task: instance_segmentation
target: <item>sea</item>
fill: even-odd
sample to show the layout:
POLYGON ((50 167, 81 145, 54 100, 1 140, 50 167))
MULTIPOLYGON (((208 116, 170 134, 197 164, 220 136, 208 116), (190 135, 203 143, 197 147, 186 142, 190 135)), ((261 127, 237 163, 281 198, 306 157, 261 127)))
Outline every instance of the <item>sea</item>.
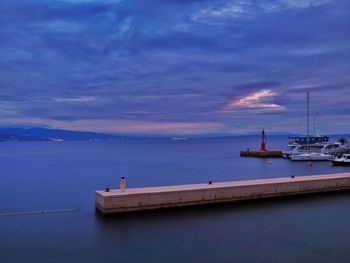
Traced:
MULTIPOLYGON (((312 166, 305 162, 294 162, 282 159, 241 158, 238 151, 248 148, 259 148, 260 137, 249 136, 243 137, 219 139, 112 141, 88 142, 0 142, 0 262, 8 263, 17 262, 66 262, 126 262, 178 263, 186 262, 350 262, 350 192, 345 192, 229 204, 225 204, 134 213, 104 217, 96 213, 94 205, 95 190, 118 187, 119 178, 125 175, 128 187, 140 187, 214 182, 333 173, 350 172, 350 167, 333 167, 330 162, 314 162, 312 166), (74 211, 26 215, 4 213, 55 210, 78 209, 74 211)), ((268 140, 268 148, 285 148, 289 139, 283 137, 273 137, 268 140)))

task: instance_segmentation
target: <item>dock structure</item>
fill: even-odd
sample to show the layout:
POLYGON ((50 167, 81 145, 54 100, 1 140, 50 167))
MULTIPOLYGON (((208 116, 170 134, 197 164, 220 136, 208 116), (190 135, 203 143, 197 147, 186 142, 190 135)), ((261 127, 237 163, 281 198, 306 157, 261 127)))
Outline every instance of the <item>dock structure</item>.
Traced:
POLYGON ((333 174, 306 176, 295 176, 280 178, 262 179, 238 181, 226 182, 211 182, 204 184, 198 184, 167 186, 140 188, 134 188, 126 189, 124 184, 122 189, 109 189, 96 191, 96 210, 104 214, 108 214, 155 209, 188 206, 192 206, 215 203, 234 202, 257 199, 287 196, 304 194, 326 192, 344 190, 350 190, 350 173, 342 173, 338 174, 333 174))
POLYGON ((250 157, 267 158, 282 158, 282 151, 280 150, 267 150, 263 151, 257 150, 247 150, 243 151, 240 151, 240 156, 243 157, 250 157))
POLYGON ((282 155, 282 151, 280 150, 267 150, 266 145, 266 134, 264 129, 262 129, 261 138, 261 143, 260 150, 251 150, 249 149, 240 151, 240 156, 243 157, 249 157, 268 158, 279 158, 283 157, 282 155))

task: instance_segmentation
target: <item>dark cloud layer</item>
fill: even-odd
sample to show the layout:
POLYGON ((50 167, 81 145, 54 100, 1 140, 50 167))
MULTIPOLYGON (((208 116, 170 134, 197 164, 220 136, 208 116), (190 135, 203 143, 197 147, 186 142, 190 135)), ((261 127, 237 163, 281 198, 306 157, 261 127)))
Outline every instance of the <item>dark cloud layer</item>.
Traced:
POLYGON ((178 1, 74 0, 2 0, 0 4, 0 81, 0 115, 3 125, 45 125, 65 128, 137 133, 236 133, 255 130, 264 126, 275 131, 301 132, 300 122, 305 104, 305 92, 311 92, 313 114, 317 114, 322 132, 349 132, 350 126, 347 120, 350 109, 349 99, 350 43, 350 3, 345 0, 284 0, 262 1, 245 0, 241 1, 178 1))

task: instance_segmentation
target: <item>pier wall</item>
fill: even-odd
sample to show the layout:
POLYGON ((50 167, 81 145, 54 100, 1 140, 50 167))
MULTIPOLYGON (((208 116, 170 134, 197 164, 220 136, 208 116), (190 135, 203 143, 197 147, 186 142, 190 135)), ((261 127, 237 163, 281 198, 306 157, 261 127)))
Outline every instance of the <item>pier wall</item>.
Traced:
POLYGON ((269 150, 265 151, 251 150, 247 150, 243 151, 240 151, 240 156, 243 157, 250 157, 267 158, 282 158, 282 151, 280 150, 269 150))
POLYGON ((104 214, 117 213, 152 209, 165 208, 227 202, 236 202, 246 200, 312 193, 350 189, 350 172, 343 174, 334 174, 311 176, 303 176, 291 178, 280 178, 252 180, 203 184, 184 185, 126 189, 124 193, 118 189, 108 191, 96 191, 96 209, 104 214))

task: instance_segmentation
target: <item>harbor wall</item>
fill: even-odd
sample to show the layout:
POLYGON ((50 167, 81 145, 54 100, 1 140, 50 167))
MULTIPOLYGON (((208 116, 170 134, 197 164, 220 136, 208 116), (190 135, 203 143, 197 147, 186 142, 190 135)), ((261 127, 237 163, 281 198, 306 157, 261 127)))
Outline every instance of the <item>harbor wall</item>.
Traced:
POLYGON ((200 205, 213 203, 234 202, 263 198, 268 198, 293 195, 322 192, 344 190, 350 189, 350 172, 343 174, 333 174, 313 176, 303 176, 291 178, 282 178, 264 179, 240 181, 203 184, 184 185, 126 189, 123 193, 118 189, 106 191, 96 191, 96 209, 103 214, 118 213, 153 209, 200 205))
POLYGON ((282 151, 280 150, 269 150, 265 151, 253 150, 247 150, 243 151, 240 151, 240 156, 243 157, 250 157, 267 158, 282 158, 282 151))

